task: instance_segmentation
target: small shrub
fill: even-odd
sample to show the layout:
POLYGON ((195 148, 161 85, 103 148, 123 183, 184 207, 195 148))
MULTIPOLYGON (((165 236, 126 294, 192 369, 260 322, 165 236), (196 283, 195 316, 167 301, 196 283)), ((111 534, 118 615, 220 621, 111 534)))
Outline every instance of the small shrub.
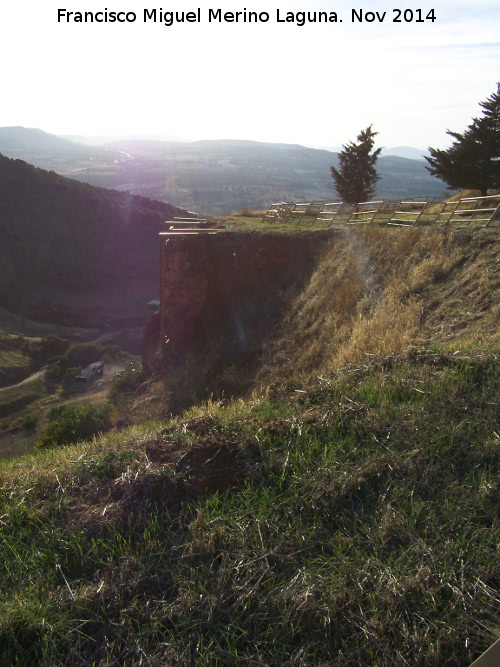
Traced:
POLYGON ((246 206, 239 211, 235 214, 236 216, 241 217, 262 217, 262 213, 260 212, 256 212, 246 206))
POLYGON ((36 426, 39 420, 39 416, 35 413, 29 413, 24 416, 24 417, 21 423, 22 428, 29 430, 34 429, 36 426))
POLYGON ((63 385, 71 384, 75 381, 75 377, 82 371, 82 366, 74 366, 76 367, 71 367, 66 370, 64 374, 63 381, 63 385))
POLYGON ((110 425, 107 407, 91 405, 87 403, 77 407, 69 405, 59 407, 50 413, 53 420, 49 422, 36 444, 36 449, 44 449, 90 439, 94 436, 109 429, 110 425))
POLYGON ((49 365, 46 371, 46 378, 53 380, 58 380, 62 377, 63 371, 62 366, 58 363, 53 363, 49 365))
POLYGON ((84 367, 100 359, 103 353, 103 348, 100 344, 92 342, 86 343, 78 343, 70 346, 64 355, 64 365, 67 369, 73 367, 79 366, 84 367))
POLYGON ((108 395, 108 399, 110 403, 115 404, 119 403, 120 397, 124 394, 133 392, 145 381, 146 377, 141 365, 136 369, 128 369, 125 373, 114 380, 108 395))
POLYGON ((124 359, 128 356, 119 345, 107 345, 102 348, 103 353, 100 358, 107 363, 124 359))
POLYGON ((53 362, 55 355, 63 355, 69 346, 69 342, 57 336, 51 335, 39 341, 25 341, 25 353, 38 363, 51 363, 46 361, 48 358, 52 358, 53 362))

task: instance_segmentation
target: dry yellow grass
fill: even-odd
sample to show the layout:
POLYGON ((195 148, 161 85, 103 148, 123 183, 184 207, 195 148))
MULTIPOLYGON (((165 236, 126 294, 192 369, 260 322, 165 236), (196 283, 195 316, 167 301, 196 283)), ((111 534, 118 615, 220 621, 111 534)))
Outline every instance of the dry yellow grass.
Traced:
POLYGON ((334 369, 366 359, 367 355, 388 355, 435 342, 481 340, 484 333, 493 341, 499 338, 500 307, 497 299, 500 286, 500 239, 431 228, 414 228, 390 230, 378 228, 349 229, 335 237, 324 251, 308 284, 293 305, 284 324, 282 338, 271 347, 261 379, 273 377, 278 367, 287 366, 290 374, 334 369))
POLYGON ((267 209, 260 210, 256 210, 248 208, 249 207, 245 207, 232 214, 237 217, 260 218, 266 214, 267 209))

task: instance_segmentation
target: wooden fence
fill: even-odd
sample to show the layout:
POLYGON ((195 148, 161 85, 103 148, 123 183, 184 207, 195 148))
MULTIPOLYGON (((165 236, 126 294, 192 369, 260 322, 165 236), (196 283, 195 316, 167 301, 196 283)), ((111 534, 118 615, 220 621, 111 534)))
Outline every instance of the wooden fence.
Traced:
POLYGON ((431 197, 409 198, 402 201, 386 200, 377 200, 355 204, 347 204, 341 201, 331 202, 281 202, 272 204, 262 218, 262 222, 288 223, 293 221, 325 224, 329 226, 344 225, 363 225, 375 223, 403 227, 408 227, 424 224, 442 224, 460 227, 487 227, 500 222, 500 194, 486 196, 462 198, 455 201, 441 201, 431 197))

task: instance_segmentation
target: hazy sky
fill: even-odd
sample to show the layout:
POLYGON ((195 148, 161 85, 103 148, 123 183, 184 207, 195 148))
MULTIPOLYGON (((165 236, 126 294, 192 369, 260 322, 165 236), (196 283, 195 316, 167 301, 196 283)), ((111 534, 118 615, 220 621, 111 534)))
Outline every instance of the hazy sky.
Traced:
POLYGON ((163 6, 129 1, 28 0, 24 2, 3 1, 0 6, 0 55, 2 66, 2 101, 0 107, 0 126, 20 125, 58 134, 103 135, 168 135, 186 139, 244 139, 332 147, 356 138, 360 130, 372 124, 379 133, 378 145, 389 147, 401 145, 446 147, 450 142, 445 129, 461 131, 480 110, 478 103, 493 93, 500 78, 500 3, 496 0, 468 0, 412 2, 353 0, 307 0, 272 4, 251 0, 245 3, 210 0, 184 0, 163 6), (129 12, 129 22, 76 23, 57 20, 60 9, 70 12, 129 12), (144 18, 144 10, 154 10, 168 12, 200 12, 200 21, 169 25, 144 18), (217 22, 217 9, 223 12, 261 12, 261 22, 217 22), (340 22, 309 23, 299 27, 301 12, 336 12, 340 22), (352 22, 352 10, 377 13, 383 20, 352 22), (413 8, 413 22, 393 22, 399 15, 393 9, 413 8), (434 8, 435 22, 425 18, 434 8), (294 16, 295 22, 278 22, 294 16))

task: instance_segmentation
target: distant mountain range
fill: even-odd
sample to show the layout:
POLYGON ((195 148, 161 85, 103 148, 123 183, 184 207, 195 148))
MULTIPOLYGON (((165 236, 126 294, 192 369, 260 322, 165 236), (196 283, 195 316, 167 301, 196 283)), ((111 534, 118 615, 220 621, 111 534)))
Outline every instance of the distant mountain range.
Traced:
POLYGON ((73 141, 48 133, 36 128, 26 128, 19 126, 13 127, 4 127, 0 128, 0 153, 6 155, 10 152, 49 153, 72 152, 81 150, 81 146, 73 141))
POLYGON ((94 187, 32 166, 23 161, 0 156, 0 308, 40 321, 92 328, 106 324, 116 325, 119 320, 138 325, 137 316, 144 325, 148 314, 147 302, 158 295, 159 285, 158 232, 165 229, 164 221, 174 216, 186 215, 185 211, 167 204, 120 192, 94 187))
POLYGON ((388 148, 384 148, 381 153, 381 156, 393 156, 402 157, 408 159, 420 160, 424 160, 426 156, 430 156, 429 150, 420 149, 412 147, 406 146, 397 146, 399 147, 388 148))
MULTIPOLYGON (((243 208, 264 209, 276 201, 333 200, 337 198, 329 166, 338 164, 338 153, 291 144, 277 144, 238 140, 209 140, 193 142, 125 139, 97 145, 90 145, 49 134, 37 129, 11 127, 0 129, 0 152, 10 157, 18 157, 35 165, 93 185, 120 190, 171 203, 176 206, 206 215, 226 215, 243 208)), ((376 164, 381 178, 377 186, 377 198, 400 199, 411 196, 441 196, 444 191, 443 183, 428 173, 420 151, 407 146, 385 151, 376 164)))
POLYGON ((149 141, 150 140, 156 141, 179 142, 185 142, 189 140, 176 136, 164 135, 151 135, 146 134, 142 135, 115 135, 105 136, 101 135, 88 137, 81 135, 61 135, 61 137, 70 141, 92 146, 102 145, 118 141, 129 140, 149 141))
MULTIPOLYGON (((428 150, 407 146, 399 146, 395 147, 382 149, 381 156, 393 156, 402 157, 408 159, 423 160, 425 156, 429 156, 430 154, 428 150)), ((343 148, 341 145, 336 147, 325 147, 325 149, 334 152, 340 152, 343 148)))

